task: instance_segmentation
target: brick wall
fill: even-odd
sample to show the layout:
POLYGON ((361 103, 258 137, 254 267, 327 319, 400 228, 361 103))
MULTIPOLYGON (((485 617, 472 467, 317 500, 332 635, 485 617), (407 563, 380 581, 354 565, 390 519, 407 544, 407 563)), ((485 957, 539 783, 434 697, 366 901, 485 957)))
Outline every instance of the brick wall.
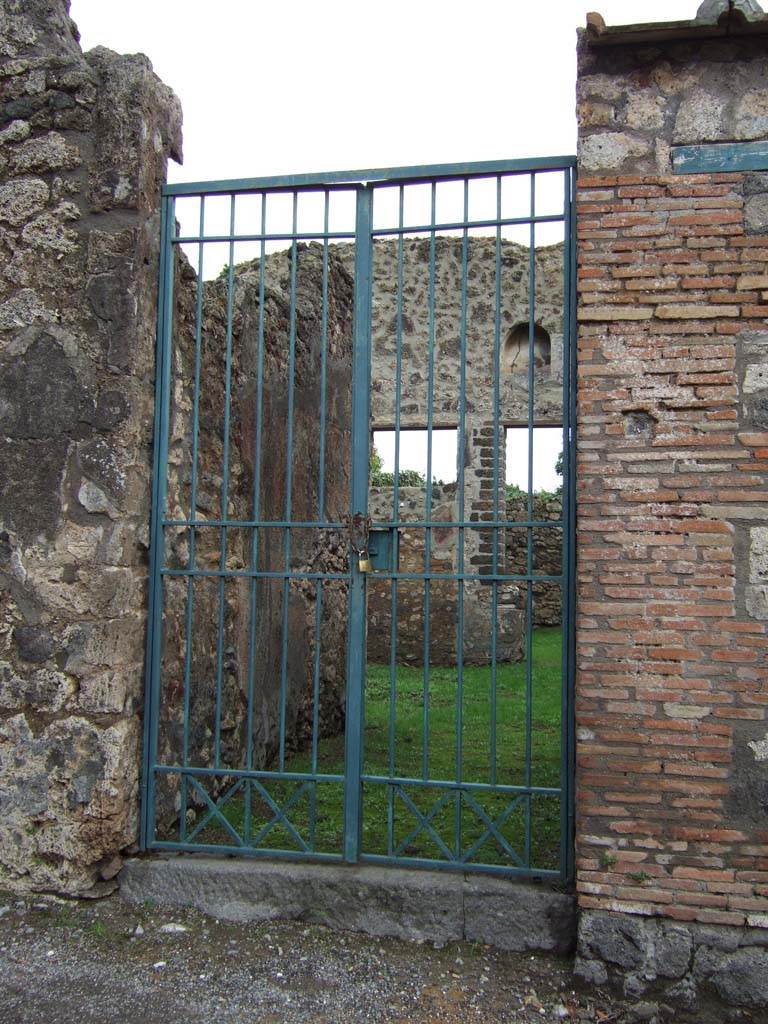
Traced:
POLYGON ((746 1007, 768 1007, 766 936, 768 925, 768 640, 768 172, 673 175, 673 146, 763 140, 768 136, 765 38, 743 35, 745 18, 724 4, 690 25, 691 38, 648 46, 642 32, 614 47, 582 32, 579 44, 578 318, 577 735, 576 859, 581 917, 576 974, 592 984, 611 982, 633 997, 655 998, 693 1012, 709 994, 746 1007), (701 24, 723 18, 734 32, 730 38, 702 38, 701 24))
POLYGON ((768 690, 765 620, 756 619, 744 565, 757 521, 764 520, 768 506, 768 429, 744 413, 741 381, 765 360, 768 287, 768 236, 744 233, 745 176, 735 175, 581 177, 579 184, 579 318, 578 737, 578 888, 582 907, 660 914, 677 920, 768 926, 768 820, 746 790, 759 783, 760 766, 747 747, 764 733, 768 690))

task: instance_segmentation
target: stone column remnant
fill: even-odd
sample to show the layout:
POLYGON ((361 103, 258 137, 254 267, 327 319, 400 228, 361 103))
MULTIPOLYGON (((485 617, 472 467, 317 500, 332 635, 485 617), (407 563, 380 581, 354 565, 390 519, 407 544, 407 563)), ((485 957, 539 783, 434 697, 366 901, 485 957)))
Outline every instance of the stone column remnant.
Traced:
POLYGON ((118 853, 136 839, 150 486, 159 195, 168 156, 181 160, 181 111, 177 98, 158 80, 144 55, 120 56, 102 47, 83 55, 66 0, 0 0, 0 509, 0 885, 91 894, 108 888, 120 864, 118 853))

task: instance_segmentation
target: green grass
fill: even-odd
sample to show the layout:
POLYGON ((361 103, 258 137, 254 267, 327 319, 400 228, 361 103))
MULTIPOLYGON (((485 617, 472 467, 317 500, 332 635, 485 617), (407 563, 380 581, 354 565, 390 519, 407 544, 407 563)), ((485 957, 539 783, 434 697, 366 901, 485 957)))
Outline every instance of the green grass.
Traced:
MULTIPOLYGON (((436 781, 457 778, 458 673, 456 667, 429 669, 425 745, 425 684, 423 668, 399 666, 392 681, 389 666, 369 665, 366 685, 363 771, 365 775, 389 775, 392 768, 396 777, 422 778, 426 752, 427 777, 436 781)), ((492 792, 472 793, 476 807, 445 788, 404 787, 397 793, 383 784, 364 784, 362 853, 389 855, 405 842, 400 856, 443 860, 447 859, 435 835, 453 852, 457 843, 464 852, 486 836, 472 858, 472 862, 512 866, 516 862, 486 828, 509 808, 510 796, 492 792), (442 800, 429 825, 413 835, 419 823, 414 807, 426 816, 442 800), (393 842, 387 845, 390 826, 393 842)), ((526 746, 530 747, 531 785, 559 787, 561 738, 561 629, 537 629, 533 636, 530 728, 526 719, 526 663, 498 665, 496 681, 496 783, 504 785, 526 784, 526 746)), ((461 757, 463 782, 489 783, 491 776, 491 670, 485 666, 463 669, 461 711, 461 757)), ((341 783, 320 783, 314 794, 310 785, 295 801, 287 815, 295 829, 318 852, 339 853, 343 836, 343 792, 341 783)), ((537 869, 557 869, 559 864, 560 798, 540 796, 531 799, 530 864, 537 869)), ((522 798, 497 829, 505 840, 522 858, 526 840, 526 801, 522 798)), ((318 751, 318 771, 327 774, 344 774, 344 736, 321 740, 318 751)), ((277 823, 259 845, 266 848, 296 850, 298 845, 285 826, 277 823)), ((241 795, 225 803, 226 818, 242 834, 245 809, 241 795)), ((253 834, 274 815, 265 801, 253 794, 253 834)), ((269 794, 280 807, 297 791, 297 783, 269 783, 269 794)), ((198 842, 233 842, 215 820, 198 836, 198 842)), ((289 759, 285 770, 298 773, 311 772, 311 753, 302 751, 289 759)))

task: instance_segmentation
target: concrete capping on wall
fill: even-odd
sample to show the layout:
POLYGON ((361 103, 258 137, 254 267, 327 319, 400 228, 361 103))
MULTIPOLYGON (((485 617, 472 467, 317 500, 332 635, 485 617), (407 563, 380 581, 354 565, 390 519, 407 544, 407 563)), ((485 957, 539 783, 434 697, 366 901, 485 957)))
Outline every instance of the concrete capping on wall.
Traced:
POLYGON ((539 950, 564 955, 572 952, 576 928, 574 898, 541 885, 520 883, 486 876, 359 866, 232 860, 187 856, 127 860, 120 876, 120 896, 133 903, 151 900, 162 906, 191 906, 215 918, 239 922, 292 919, 376 935, 441 944, 459 940, 474 941, 513 951, 539 950))

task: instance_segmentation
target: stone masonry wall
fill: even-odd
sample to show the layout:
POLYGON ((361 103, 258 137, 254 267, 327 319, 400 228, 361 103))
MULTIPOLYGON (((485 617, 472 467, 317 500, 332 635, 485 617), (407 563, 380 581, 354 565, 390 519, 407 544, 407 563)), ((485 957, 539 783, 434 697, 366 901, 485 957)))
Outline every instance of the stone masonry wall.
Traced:
MULTIPOLYGON (((486 585, 472 581, 465 584, 465 607, 474 605, 476 614, 468 618, 463 635, 462 656, 465 664, 488 664, 492 627, 496 632, 496 655, 499 662, 518 660, 521 652, 522 618, 517 609, 518 587, 513 584, 499 584, 496 621, 492 621, 483 591, 491 589, 486 585)), ((454 580, 431 580, 429 591, 429 660, 432 665, 450 666, 457 663, 458 584, 454 580)), ((421 666, 424 662, 425 608, 425 584, 419 580, 400 580, 397 587, 397 662, 421 666)), ((390 580, 377 579, 375 571, 368 576, 367 595, 368 632, 367 645, 369 662, 390 663, 393 596, 390 580)), ((424 487, 404 487, 399 489, 400 515, 405 524, 399 531, 399 572, 422 574, 425 570, 425 530, 419 527, 408 529, 407 521, 423 519, 425 512, 424 487)), ((457 530, 449 528, 432 528, 430 571, 439 574, 452 574, 457 572, 458 545, 457 530)), ((437 521, 451 521, 455 513, 456 484, 432 487, 432 512, 437 521)), ((389 487, 370 488, 369 511, 374 521, 388 521, 392 515, 393 488, 389 487)), ((500 529, 500 561, 503 565, 502 533, 500 529)))
MULTIPOLYGON (((424 586, 422 581, 399 581, 397 596, 397 661, 409 664, 422 665, 424 654, 424 586)), ((456 664, 457 587, 454 582, 433 580, 430 590, 430 662, 436 665, 456 664)), ((373 572, 368 578, 368 659, 378 663, 389 663, 393 603, 390 581, 377 579, 373 572)), ((498 661, 519 660, 526 599, 525 584, 500 585, 496 624, 498 661)), ((533 570, 540 575, 559 575, 562 570, 562 532, 554 529, 533 529, 533 570)), ((555 583, 534 583, 533 621, 535 626, 556 626, 562 622, 561 586, 555 583)), ((500 561, 503 572, 524 574, 527 570, 527 529, 521 528, 498 531, 505 539, 500 561)), ((434 529, 432 533, 431 572, 452 573, 456 571, 457 539, 455 529, 434 529)), ((424 530, 409 530, 407 525, 399 532, 399 571, 419 573, 424 571, 424 530)), ((399 488, 401 515, 405 520, 421 518, 424 507, 424 490, 420 487, 399 488)), ((369 507, 373 520, 386 521, 392 514, 393 489, 389 487, 371 488, 369 507)), ((455 501, 455 485, 434 486, 433 491, 433 510, 437 519, 450 519, 455 501)), ((562 514, 562 500, 535 495, 533 507, 535 520, 559 520, 562 514)), ((487 631, 465 635, 466 655, 486 663, 490 641, 490 625, 487 631)), ((507 500, 507 519, 523 521, 527 518, 527 501, 523 498, 507 500)))
POLYGON ((768 761, 766 754, 768 579, 766 552, 768 513, 768 174, 756 173, 672 175, 670 145, 768 137, 766 37, 595 48, 582 35, 579 53, 579 350, 577 716, 577 867, 581 920, 578 971, 591 982, 613 981, 635 998, 645 996, 691 1010, 709 992, 749 1009, 768 1005, 768 761))
MULTIPOLYGON (((528 424, 528 358, 515 359, 510 334, 529 319, 530 249, 510 241, 502 242, 500 319, 502 327, 500 367, 494 367, 495 289, 495 242, 494 238, 472 237, 467 244, 466 351, 464 449, 457 455, 464 467, 464 496, 456 490, 450 520, 459 519, 459 499, 463 496, 465 519, 491 519, 495 505, 504 506, 505 494, 503 471, 494 494, 494 381, 498 371, 500 394, 500 425, 528 424)), ((435 255, 435 296, 434 425, 458 427, 461 360, 462 239, 446 237, 437 239, 435 255)), ((427 426, 429 367, 429 291, 430 239, 425 238, 404 242, 403 334, 401 351, 404 375, 400 415, 402 428, 427 426)), ((376 242, 373 264, 372 384, 371 411, 372 430, 390 428, 395 424, 397 342, 397 245, 393 242, 376 242)), ((551 343, 550 362, 534 369, 533 408, 537 425, 562 424, 563 245, 537 248, 534 261, 535 322, 547 332, 551 343)), ((468 582, 465 603, 465 650, 473 663, 488 663, 493 622, 493 587, 468 582)), ((499 587, 498 629, 505 655, 515 661, 520 655, 521 619, 514 612, 512 586, 499 587)), ((464 535, 465 567, 481 576, 493 572, 493 538, 490 530, 465 530, 464 535)), ((499 430, 499 465, 505 466, 504 429, 499 430)), ((504 550, 503 530, 499 535, 499 546, 504 550)))
MULTIPOLYGON (((563 570, 563 529, 546 527, 532 529, 532 561, 534 573, 540 575, 560 575, 563 570)), ((558 583, 543 581, 533 583, 533 626, 559 626, 562 622, 562 586, 558 583)), ((527 572, 528 532, 525 528, 506 530, 505 571, 511 574, 523 574, 527 572)), ((562 520, 563 507, 561 498, 533 495, 533 519, 540 522, 562 520)), ((507 517, 509 521, 524 521, 527 517, 527 498, 513 498, 507 501, 507 517)), ((527 600, 526 583, 518 584, 515 604, 521 611, 525 610, 527 600)))
POLYGON ((0 0, 0 561, 0 885, 92 894, 109 885, 120 864, 118 853, 136 839, 148 539, 157 265, 157 204, 169 154, 180 159, 180 106, 143 56, 121 57, 101 47, 83 56, 64 0, 0 0))

